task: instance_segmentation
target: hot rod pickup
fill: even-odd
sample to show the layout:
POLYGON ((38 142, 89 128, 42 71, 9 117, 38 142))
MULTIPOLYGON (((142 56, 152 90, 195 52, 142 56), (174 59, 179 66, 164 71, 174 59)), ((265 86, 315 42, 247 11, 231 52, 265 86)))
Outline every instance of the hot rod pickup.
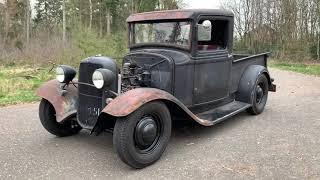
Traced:
POLYGON ((262 113, 266 105, 269 91, 275 92, 276 88, 267 68, 267 61, 268 53, 253 55, 243 55, 233 54, 233 38, 234 16, 231 12, 223 10, 210 10, 179 10, 159 11, 135 14, 128 17, 128 35, 130 52, 124 57, 120 70, 119 66, 113 58, 100 56, 96 56, 85 59, 80 64, 78 72, 78 78, 76 78, 77 71, 72 67, 65 65, 58 66, 56 70, 56 79, 46 83, 38 89, 37 94, 42 98, 39 109, 39 116, 42 124, 47 131, 57 136, 68 136, 76 134, 82 129, 87 129, 96 134, 106 130, 113 133, 113 143, 116 151, 123 162, 135 168, 142 168, 152 164, 160 158, 168 143, 171 135, 172 122, 182 120, 192 120, 204 126, 212 126, 241 112, 246 111, 254 115, 262 113))

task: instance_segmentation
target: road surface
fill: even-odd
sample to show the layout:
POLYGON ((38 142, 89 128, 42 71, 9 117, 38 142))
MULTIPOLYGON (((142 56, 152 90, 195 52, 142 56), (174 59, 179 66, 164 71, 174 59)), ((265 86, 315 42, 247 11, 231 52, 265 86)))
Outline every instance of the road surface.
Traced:
POLYGON ((90 136, 84 131, 74 137, 58 138, 46 132, 42 127, 38 119, 38 104, 11 106, 0 109, 0 179, 114 179, 232 179, 320 179, 320 78, 289 72, 272 69, 271 72, 278 87, 278 93, 270 93, 268 104, 264 113, 259 116, 253 116, 243 113, 229 120, 212 127, 190 126, 175 128, 169 145, 162 157, 156 164, 141 170, 135 170, 125 165, 117 156, 112 146, 112 135, 106 133, 99 136, 90 136))

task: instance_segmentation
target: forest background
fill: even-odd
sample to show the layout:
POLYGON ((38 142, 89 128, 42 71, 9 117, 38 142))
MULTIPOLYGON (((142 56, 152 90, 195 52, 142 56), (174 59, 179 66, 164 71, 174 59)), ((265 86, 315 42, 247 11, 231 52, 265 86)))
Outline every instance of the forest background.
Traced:
MULTIPOLYGON (((24 102, 29 102, 37 100, 34 94, 35 89, 43 82, 53 77, 53 72, 47 73, 54 64, 68 64, 77 67, 82 59, 99 54, 114 57, 121 57, 128 52, 127 43, 127 31, 126 19, 129 15, 134 13, 158 10, 179 9, 188 7, 188 2, 183 0, 33 0, 0 0, 0 105, 14 104, 24 102)), ((309 74, 320 75, 320 0, 225 0, 220 2, 220 8, 233 11, 235 15, 235 37, 234 53, 254 54, 264 52, 272 52, 271 66, 283 69, 291 70, 309 74)))

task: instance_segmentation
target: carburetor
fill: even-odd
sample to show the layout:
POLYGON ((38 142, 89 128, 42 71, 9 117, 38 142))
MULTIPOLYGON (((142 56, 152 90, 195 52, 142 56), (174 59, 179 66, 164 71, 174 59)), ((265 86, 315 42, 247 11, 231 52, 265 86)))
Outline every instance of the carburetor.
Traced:
POLYGON ((149 70, 143 67, 138 66, 136 63, 132 62, 133 63, 125 63, 123 64, 122 79, 122 89, 124 92, 135 88, 142 87, 151 87, 151 74, 149 70))

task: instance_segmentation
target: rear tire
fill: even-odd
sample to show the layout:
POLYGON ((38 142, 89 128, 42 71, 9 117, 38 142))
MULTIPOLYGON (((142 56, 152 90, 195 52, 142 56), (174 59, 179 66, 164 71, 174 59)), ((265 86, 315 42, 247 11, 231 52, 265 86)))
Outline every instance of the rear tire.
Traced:
POLYGON ((75 117, 71 117, 68 119, 61 122, 57 122, 56 118, 56 114, 55 110, 53 106, 50 102, 45 99, 42 99, 40 103, 39 109, 39 113, 40 121, 44 128, 50 133, 57 136, 62 137, 74 135, 78 133, 82 128, 81 127, 77 122, 75 117))
POLYGON ((113 141, 115 149, 122 161, 128 165, 134 168, 140 169, 150 165, 157 161, 161 156, 165 150, 170 138, 171 134, 171 118, 170 113, 168 109, 164 103, 160 102, 151 102, 144 105, 128 116, 123 118, 119 118, 116 122, 114 129, 113 136, 113 141))
POLYGON ((247 109, 247 112, 253 115, 257 115, 262 113, 264 110, 265 106, 267 102, 268 96, 268 89, 269 87, 268 80, 264 74, 260 74, 257 79, 255 86, 252 93, 253 93, 252 101, 252 105, 251 107, 247 109))

